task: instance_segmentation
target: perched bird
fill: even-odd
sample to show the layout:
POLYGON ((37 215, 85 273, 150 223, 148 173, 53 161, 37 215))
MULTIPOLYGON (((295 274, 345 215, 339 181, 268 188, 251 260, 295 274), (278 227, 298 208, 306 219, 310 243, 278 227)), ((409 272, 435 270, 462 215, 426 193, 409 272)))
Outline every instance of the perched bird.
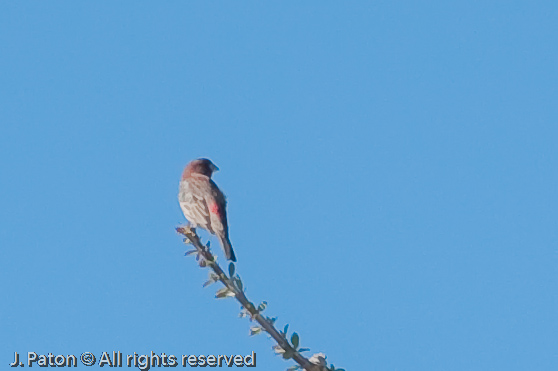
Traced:
POLYGON ((217 236, 223 248, 227 260, 236 261, 229 237, 228 226, 226 212, 226 199, 224 195, 211 178, 213 172, 219 169, 209 159, 201 158, 192 161, 185 167, 179 187, 179 203, 185 217, 193 228, 200 227, 217 236))

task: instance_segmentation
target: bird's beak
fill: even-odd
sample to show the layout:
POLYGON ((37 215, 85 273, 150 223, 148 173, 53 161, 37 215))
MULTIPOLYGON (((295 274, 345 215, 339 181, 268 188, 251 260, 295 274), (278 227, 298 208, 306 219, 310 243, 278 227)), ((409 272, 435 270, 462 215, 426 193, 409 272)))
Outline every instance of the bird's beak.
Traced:
POLYGON ((219 169, 216 165, 212 164, 212 169, 215 173, 215 171, 219 171, 219 169))

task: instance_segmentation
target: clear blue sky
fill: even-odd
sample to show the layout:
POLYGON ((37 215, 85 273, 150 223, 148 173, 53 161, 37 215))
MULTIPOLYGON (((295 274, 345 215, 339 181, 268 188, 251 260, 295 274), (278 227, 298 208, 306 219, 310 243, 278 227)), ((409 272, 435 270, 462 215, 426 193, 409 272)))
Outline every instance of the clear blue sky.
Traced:
POLYGON ((182 254, 187 250, 173 228, 184 221, 176 197, 182 167, 194 157, 210 157, 221 169, 214 178, 228 196, 231 239, 239 261, 237 267, 252 301, 268 300, 268 314, 300 334, 302 346, 326 353, 336 366, 354 370, 558 370, 558 25, 558 4, 548 1, 391 2, 387 1, 256 2, 206 1, 133 2, 3 1, 0 16, 0 270, 0 365, 7 368, 14 351, 62 354, 111 351, 178 354, 257 354, 258 370, 284 370, 290 365, 271 353, 271 339, 248 336, 249 321, 237 318, 239 306, 233 300, 215 301, 214 288, 202 289, 207 274, 182 254))

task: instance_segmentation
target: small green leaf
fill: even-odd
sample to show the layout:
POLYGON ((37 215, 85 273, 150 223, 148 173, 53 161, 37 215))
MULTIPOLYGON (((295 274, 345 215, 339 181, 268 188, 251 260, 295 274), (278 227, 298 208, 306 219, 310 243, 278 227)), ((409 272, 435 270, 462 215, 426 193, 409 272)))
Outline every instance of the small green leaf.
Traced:
POLYGON ((203 284, 203 287, 206 287, 216 282, 212 280, 209 280, 207 281, 203 284))
POLYGON ((286 324, 283 331, 283 332, 285 339, 288 331, 289 324, 286 324))
POLYGON ((298 348, 299 344, 299 336, 296 332, 292 335, 291 339, 291 343, 294 349, 296 350, 298 348))
POLYGON ((222 298, 231 297, 235 297, 234 292, 225 287, 220 289, 216 292, 216 298, 220 299, 222 298))
POLYGON ((250 328, 250 336, 256 335, 261 333, 263 330, 264 329, 259 326, 254 326, 250 328))
POLYGON ((259 304, 258 309, 259 312, 263 312, 266 308, 267 307, 267 303, 268 302, 264 301, 263 302, 259 304))
POLYGON ((186 252, 185 255, 186 256, 192 255, 193 254, 198 253, 198 251, 196 248, 195 250, 191 250, 186 252))
POLYGON ((250 316, 249 312, 246 308, 242 307, 241 306, 241 310, 239 314, 239 317, 242 318, 250 316))
POLYGON ((311 349, 307 348, 302 348, 298 350, 299 353, 308 351, 311 349))
POLYGON ((232 278, 234 276, 235 272, 235 267, 234 263, 231 262, 229 265, 229 277, 232 278))
POLYGON ((238 275, 233 278, 234 281, 233 281, 236 285, 236 287, 240 290, 238 291, 243 291, 243 285, 241 280, 239 276, 238 275))
POLYGON ((276 344, 278 345, 274 345, 272 348, 276 354, 280 354, 284 353, 284 350, 280 345, 276 344))
POLYGON ((293 352, 292 350, 288 349, 282 354, 284 355, 282 355, 284 359, 290 359, 292 358, 294 353, 293 352))
POLYGON ((219 278, 215 273, 211 273, 210 272, 208 281, 206 281, 203 285, 203 287, 206 287, 218 281, 219 279, 219 278))

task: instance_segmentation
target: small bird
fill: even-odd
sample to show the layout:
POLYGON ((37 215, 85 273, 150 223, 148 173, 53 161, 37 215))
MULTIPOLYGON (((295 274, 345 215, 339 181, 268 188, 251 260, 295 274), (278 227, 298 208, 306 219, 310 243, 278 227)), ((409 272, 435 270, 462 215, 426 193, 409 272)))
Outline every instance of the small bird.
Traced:
POLYGON ((191 161, 185 168, 179 186, 179 192, 178 197, 180 205, 184 215, 189 222, 192 228, 200 227, 217 236, 223 248, 226 258, 231 261, 235 262, 236 258, 231 245, 229 238, 228 226, 226 212, 226 198, 222 192, 211 178, 213 172, 219 170, 209 159, 202 158, 191 161))

